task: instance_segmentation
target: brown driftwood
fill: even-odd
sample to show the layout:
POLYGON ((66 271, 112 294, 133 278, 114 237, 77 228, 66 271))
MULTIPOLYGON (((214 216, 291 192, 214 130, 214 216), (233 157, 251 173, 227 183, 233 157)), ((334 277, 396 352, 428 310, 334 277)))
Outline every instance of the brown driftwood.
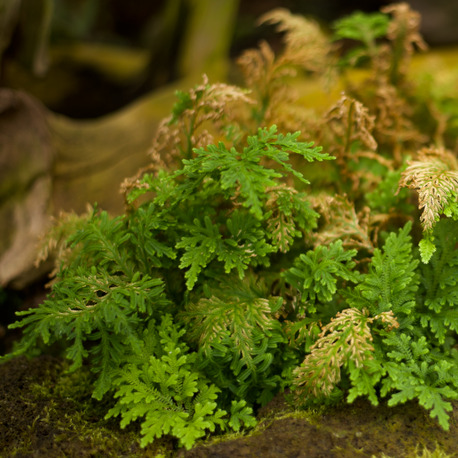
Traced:
MULTIPOLYGON (((139 168, 148 163, 148 150, 157 125, 161 119, 169 113, 174 102, 174 86, 146 96, 117 113, 91 121, 76 121, 50 112, 38 101, 25 93, 8 89, 0 89, 0 285, 20 288, 34 280, 50 267, 45 265, 40 270, 33 266, 37 253, 40 236, 47 230, 53 217, 63 210, 80 213, 85 210, 87 204, 96 202, 103 208, 114 214, 121 212, 123 203, 119 187, 124 178, 135 174, 139 168)), ((193 81, 187 81, 182 87, 188 87, 193 81)))
POLYGON ((49 128, 46 121, 46 111, 39 103, 22 93, 5 89, 0 92, 0 284, 6 284, 33 265, 32 254, 36 252, 36 245, 39 235, 48 228, 50 214, 49 203, 52 190, 52 170, 54 159, 49 128))

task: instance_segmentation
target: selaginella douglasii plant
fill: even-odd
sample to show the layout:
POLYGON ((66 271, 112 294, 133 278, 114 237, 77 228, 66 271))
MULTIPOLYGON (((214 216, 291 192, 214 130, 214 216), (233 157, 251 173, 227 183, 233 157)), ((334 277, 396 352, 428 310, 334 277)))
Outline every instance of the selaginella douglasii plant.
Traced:
POLYGON ((314 22, 280 9, 266 14, 260 21, 276 25, 284 37, 284 49, 276 55, 266 41, 256 49, 246 51, 238 60, 246 87, 209 83, 207 79, 188 92, 180 92, 171 116, 162 122, 151 149, 151 166, 123 184, 126 213, 115 218, 95 207, 79 218, 66 215, 51 233, 45 251, 57 246, 55 276, 48 298, 37 308, 18 313, 22 319, 12 327, 23 328, 23 338, 7 359, 21 354, 34 355, 58 341, 75 371, 88 361, 94 374, 93 397, 114 399, 106 417, 120 417, 122 427, 138 420, 144 446, 163 435, 172 435, 187 449, 208 433, 253 427, 256 410, 285 388, 291 389, 290 401, 298 407, 367 397, 374 406, 385 396, 391 406, 415 399, 447 430, 452 400, 458 399, 458 205, 457 112, 450 108, 447 94, 433 93, 431 84, 414 82, 409 73, 409 62, 415 50, 427 48, 418 32, 419 16, 402 2, 374 14, 356 13, 335 23, 332 36, 327 36, 314 22), (296 80, 320 80, 328 89, 343 80, 345 92, 322 114, 293 95, 296 80), (364 76, 352 80, 351 67, 358 67, 364 76))

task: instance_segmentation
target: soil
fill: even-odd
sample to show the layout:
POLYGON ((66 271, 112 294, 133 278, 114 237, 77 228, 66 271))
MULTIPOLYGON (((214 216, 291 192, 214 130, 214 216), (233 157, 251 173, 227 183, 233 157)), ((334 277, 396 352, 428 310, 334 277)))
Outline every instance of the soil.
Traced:
POLYGON ((458 456, 458 403, 455 404, 450 430, 446 432, 415 402, 392 408, 385 405, 374 407, 362 399, 350 404, 343 404, 317 412, 294 412, 281 395, 258 412, 259 426, 245 435, 220 437, 197 445, 189 451, 176 449, 176 442, 167 436, 142 450, 138 443, 138 429, 134 427, 121 430, 116 420, 104 420, 103 416, 110 406, 107 402, 98 402, 90 398, 89 380, 91 376, 89 368, 69 375, 66 363, 57 357, 42 356, 34 359, 16 358, 0 366, 0 411, 0 457, 148 457, 152 456, 175 457, 211 457, 215 458, 260 457, 268 458, 279 457, 405 457, 421 455, 426 447, 432 453, 436 448, 447 454, 434 456, 458 456))

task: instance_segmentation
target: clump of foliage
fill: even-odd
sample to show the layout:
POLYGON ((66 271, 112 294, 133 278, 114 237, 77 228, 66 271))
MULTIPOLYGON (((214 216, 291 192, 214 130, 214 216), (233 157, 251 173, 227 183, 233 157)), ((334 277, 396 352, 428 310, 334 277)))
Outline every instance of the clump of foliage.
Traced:
POLYGON ((284 388, 292 388, 291 401, 298 407, 366 396, 374 406, 385 396, 391 406, 415 399, 447 430, 452 400, 458 399, 457 333, 458 329, 458 164, 447 125, 436 131, 440 102, 432 109, 409 76, 408 63, 416 47, 426 47, 418 33, 419 16, 403 3, 387 7, 375 16, 357 13, 335 24, 335 40, 350 39, 358 44, 345 56, 314 22, 277 9, 260 20, 277 25, 285 35, 285 47, 277 57, 266 42, 242 55, 239 61, 247 88, 204 82, 187 92, 180 92, 171 116, 162 122, 151 149, 151 166, 123 184, 126 214, 114 218, 95 207, 79 219, 65 217, 50 246, 60 237, 56 273, 48 299, 37 308, 18 313, 23 319, 12 326, 24 328, 23 338, 11 356, 41 352, 45 345, 61 342, 74 371, 88 360, 94 374, 94 398, 113 397, 115 404, 106 417, 121 416, 121 426, 140 421, 143 446, 168 433, 188 448, 207 433, 254 426, 256 410, 284 388), (329 86, 338 73, 345 82, 351 66, 363 66, 367 76, 359 86, 348 82, 345 94, 323 113, 307 110, 292 96, 295 78, 323 78, 329 86))

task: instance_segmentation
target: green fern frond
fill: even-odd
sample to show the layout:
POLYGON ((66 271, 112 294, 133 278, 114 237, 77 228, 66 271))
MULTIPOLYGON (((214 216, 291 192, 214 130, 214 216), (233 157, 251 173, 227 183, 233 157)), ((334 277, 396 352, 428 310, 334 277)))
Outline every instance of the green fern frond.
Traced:
POLYGON ((48 298, 37 308, 17 313, 25 318, 11 326, 15 328, 25 327, 22 341, 15 351, 15 355, 27 353, 42 341, 46 346, 63 338, 67 339, 66 357, 72 360, 71 370, 77 370, 89 355, 87 348, 90 342, 91 349, 90 354, 94 359, 94 370, 98 375, 94 397, 100 398, 110 389, 111 371, 122 361, 126 351, 133 348, 138 348, 140 340, 138 332, 144 317, 155 313, 169 303, 163 295, 163 280, 149 278, 136 272, 131 281, 119 275, 110 275, 102 269, 98 270, 94 267, 88 271, 80 267, 75 270, 73 276, 67 275, 54 285, 52 298, 48 298))
POLYGON ((422 326, 430 329, 440 344, 444 344, 446 336, 452 333, 458 333, 458 312, 456 306, 458 302, 458 252, 457 248, 458 240, 458 222, 450 219, 442 219, 436 225, 432 233, 437 247, 428 264, 423 264, 421 269, 422 281, 421 296, 424 306, 419 312, 422 326))
POLYGON ((374 315, 391 310, 399 320, 411 314, 416 302, 416 292, 419 286, 419 276, 416 271, 419 261, 413 257, 411 238, 409 234, 411 227, 410 221, 397 233, 391 233, 388 237, 382 250, 376 249, 368 273, 364 275, 361 283, 352 291, 347 291, 347 301, 350 305, 359 309, 368 308, 373 316, 374 315))
POLYGON ((185 274, 188 289, 192 289, 196 282, 201 271, 215 259, 223 262, 225 273, 230 273, 233 269, 237 270, 239 277, 243 279, 244 273, 249 265, 268 264, 267 255, 275 249, 265 241, 266 235, 261 229, 261 224, 252 215, 235 210, 226 223, 228 232, 224 238, 219 229, 211 220, 209 216, 204 216, 203 225, 197 217, 192 225, 188 225, 188 232, 193 235, 184 237, 177 243, 176 248, 184 250, 179 267, 183 269, 189 268, 185 274))
POLYGON ((231 281, 209 291, 210 296, 188 304, 182 315, 189 328, 189 338, 198 348, 200 359, 199 366, 217 386, 226 392, 231 392, 238 398, 264 405, 288 381, 280 375, 287 365, 285 362, 292 358, 291 350, 285 349, 286 338, 277 316, 283 302, 282 298, 276 297, 265 298, 261 296, 263 290, 252 284, 251 274, 242 281, 233 276, 231 281))
POLYGON ((284 389, 294 388, 297 406, 365 396, 375 405, 386 395, 390 406, 415 399, 446 429, 450 423, 451 401, 458 398, 458 162, 453 149, 453 98, 441 93, 430 100, 431 88, 415 86, 407 77, 406 68, 415 47, 425 46, 418 32, 418 15, 402 2, 372 16, 359 13, 336 23, 338 38, 356 40, 364 45, 348 58, 358 64, 361 57, 370 59, 372 76, 362 82, 351 77, 351 88, 329 108, 321 104, 336 97, 335 88, 316 90, 318 72, 327 77, 336 70, 334 46, 315 23, 278 9, 260 18, 284 33, 285 46, 277 55, 265 41, 238 60, 255 101, 248 97, 248 90, 225 84, 209 84, 208 79, 188 91, 179 91, 171 115, 160 123, 150 152, 151 164, 123 184, 126 213, 113 218, 96 207, 81 219, 68 216, 53 231, 43 254, 57 245, 58 266, 50 295, 37 308, 17 313, 22 320, 10 327, 23 330, 22 340, 4 360, 20 355, 34 355, 55 343, 75 371, 84 364, 91 367, 92 396, 112 403, 106 418, 119 417, 121 428, 138 422, 142 447, 167 434, 189 449, 205 434, 251 427, 256 423, 254 412, 284 389), (409 234, 417 214, 411 190, 418 192, 423 234, 418 250, 411 240, 418 236, 418 226, 409 234), (285 84, 294 76, 304 97, 296 104, 293 88, 285 84), (408 163, 405 154, 432 143, 445 146, 420 149, 414 160, 408 163), (335 165, 318 162, 336 159, 335 165), (320 99, 315 107, 306 103, 320 99))
POLYGON ((221 244, 222 237, 217 226, 213 224, 208 216, 205 216, 203 225, 196 217, 193 225, 188 229, 191 236, 184 237, 177 243, 176 248, 184 248, 185 252, 181 258, 180 268, 189 268, 185 275, 187 279, 187 285, 188 289, 192 289, 201 270, 213 259, 217 256, 217 251, 221 244))
MULTIPOLYGON (((121 428, 138 419, 141 419, 142 448, 156 439, 168 433, 179 439, 181 445, 189 449, 197 439, 203 436, 207 430, 214 431, 217 425, 223 427, 226 412, 217 408, 216 402, 218 390, 214 385, 208 383, 205 377, 194 369, 195 354, 189 353, 186 345, 182 340, 184 330, 179 328, 174 324, 170 315, 165 314, 158 328, 150 326, 144 336, 146 341, 160 341, 161 346, 157 348, 155 353, 138 358, 138 353, 133 352, 133 362, 128 362, 115 372, 113 384, 116 388, 115 397, 118 403, 107 413, 106 418, 121 416, 121 428)), ((128 356, 124 361, 130 361, 128 356)))
POLYGON ((230 273, 235 267, 240 278, 244 278, 244 273, 248 266, 269 265, 268 255, 275 251, 275 248, 266 241, 266 234, 262 229, 262 224, 251 215, 235 210, 227 221, 227 225, 228 233, 218 254, 218 260, 224 262, 224 269, 226 273, 230 273))
POLYGON ((278 323, 274 316, 283 301, 279 298, 271 299, 255 298, 240 300, 235 297, 231 300, 226 298, 221 299, 214 296, 209 299, 201 299, 198 303, 189 305, 183 315, 184 319, 190 324, 190 337, 198 342, 201 349, 206 353, 210 354, 215 343, 223 343, 228 336, 233 342, 234 347, 233 351, 239 354, 241 360, 253 371, 257 370, 253 361, 253 351, 259 344, 259 340, 262 335, 268 335, 273 330, 278 328, 278 323))
POLYGON ((276 187, 278 179, 290 173, 303 182, 308 183, 303 174, 295 170, 288 162, 290 153, 301 155, 308 162, 334 159, 326 153, 321 153, 321 147, 313 147, 313 142, 306 143, 297 141, 299 133, 277 134, 277 129, 275 125, 268 128, 259 129, 256 136, 247 137, 247 146, 240 152, 233 148, 228 149, 223 143, 193 150, 196 157, 189 160, 183 160, 184 165, 183 173, 198 178, 207 174, 220 182, 221 189, 230 191, 232 195, 240 196, 242 205, 248 209, 257 219, 262 219, 263 203, 267 188, 276 187), (270 160, 280 165, 278 170, 270 169, 261 164, 261 160, 270 160))
POLYGON ((319 246, 313 250, 307 252, 307 254, 301 254, 294 262, 294 266, 282 274, 283 278, 296 290, 300 301, 306 308, 306 314, 312 314, 316 312, 316 304, 330 302, 336 293, 338 282, 345 281, 356 283, 359 279, 358 272, 354 270, 355 262, 351 259, 357 254, 356 250, 345 250, 341 241, 331 243, 329 246, 319 246))
POLYGON ((242 427, 242 423, 247 427, 254 427, 257 423, 256 419, 253 415, 253 409, 247 405, 246 401, 241 400, 239 401, 232 401, 231 408, 231 417, 229 421, 229 426, 235 431, 239 431, 242 427))
POLYGON ((100 212, 95 208, 91 217, 85 226, 71 235, 67 241, 68 245, 72 247, 76 246, 80 247, 78 251, 79 255, 75 260, 75 264, 98 265, 105 268, 112 273, 123 273, 129 278, 133 277, 135 270, 133 262, 129 255, 128 246, 128 241, 130 236, 125 226, 125 219, 121 217, 110 218, 107 212, 104 211, 100 212))
POLYGON ((295 238, 300 237, 302 233, 301 231, 308 232, 315 228, 318 215, 311 207, 304 193, 298 193, 295 189, 284 186, 278 186, 268 190, 269 198, 265 205, 267 212, 265 216, 267 223, 267 232, 270 236, 273 245, 281 252, 286 253, 293 243, 295 238))
POLYGON ((333 27, 335 31, 335 39, 348 39, 361 42, 364 46, 354 48, 342 59, 342 63, 356 64, 361 58, 366 57, 375 58, 378 51, 377 39, 386 35, 389 23, 389 17, 385 14, 376 12, 368 14, 358 11, 334 22, 333 27))
POLYGON ((447 356, 434 352, 424 336, 418 339, 412 338, 404 333, 390 333, 385 337, 384 342, 391 351, 386 352, 390 360, 382 364, 388 375, 382 380, 381 396, 391 394, 388 405, 395 405, 417 398, 419 403, 426 409, 431 409, 430 415, 437 418, 439 423, 445 430, 449 430, 449 413, 453 409, 449 400, 458 400, 458 370, 455 362, 447 356))

